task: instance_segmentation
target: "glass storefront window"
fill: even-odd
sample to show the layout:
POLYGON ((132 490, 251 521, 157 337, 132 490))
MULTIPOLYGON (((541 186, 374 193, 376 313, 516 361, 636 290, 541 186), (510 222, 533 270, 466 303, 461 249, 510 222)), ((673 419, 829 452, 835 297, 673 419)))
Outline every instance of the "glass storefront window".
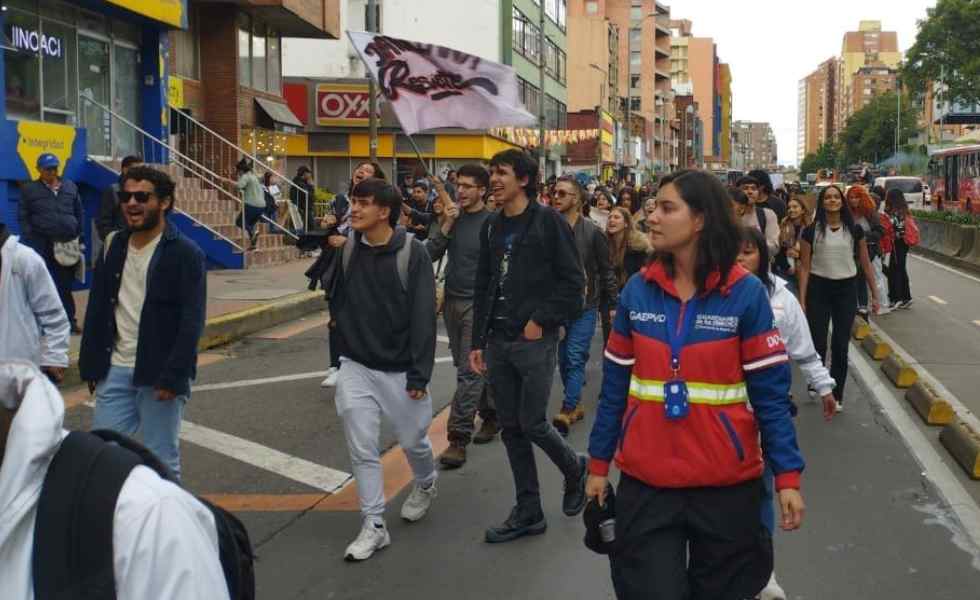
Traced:
MULTIPOLYGON (((109 43, 102 40, 80 35, 78 41, 79 87, 79 94, 103 106, 111 106, 109 83, 110 55, 109 43)), ((81 125, 88 130, 88 141, 89 153, 96 156, 109 156, 111 145, 111 116, 95 104, 82 100, 81 125)))
POLYGON ((37 16, 8 8, 5 20, 5 33, 12 47, 6 50, 5 60, 6 64, 5 74, 6 108, 9 117, 15 119, 40 119, 39 53, 31 48, 38 36, 39 22, 37 16))
MULTIPOLYGON (((140 94, 140 76, 139 53, 137 49, 115 44, 113 48, 113 85, 114 89, 112 109, 132 124, 139 124, 140 94)), ((137 130, 118 120, 113 123, 113 155, 119 157, 139 153, 140 136, 137 130)))
POLYGON ((42 23, 42 30, 49 40, 57 40, 58 53, 41 52, 43 91, 43 101, 45 112, 44 120, 50 120, 47 113, 60 111, 74 113, 77 99, 75 30, 70 26, 45 20, 42 23))
POLYGON ((77 11, 76 7, 60 0, 41 0, 40 5, 40 14, 44 15, 45 20, 52 19, 65 23, 73 25, 76 23, 77 11))
POLYGON ((88 12, 83 10, 79 13, 78 24, 78 28, 97 34, 108 36, 109 34, 108 22, 104 16, 94 13, 88 12))
POLYGON ((266 62, 266 47, 265 28, 264 24, 254 23, 252 39, 252 84, 254 88, 264 90, 268 89, 266 62))

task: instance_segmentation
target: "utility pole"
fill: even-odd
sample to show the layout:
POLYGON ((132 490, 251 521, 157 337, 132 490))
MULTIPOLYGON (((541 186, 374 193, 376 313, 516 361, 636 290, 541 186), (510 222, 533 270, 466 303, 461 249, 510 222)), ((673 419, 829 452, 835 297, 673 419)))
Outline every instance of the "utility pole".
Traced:
POLYGON ((539 13, 538 17, 539 32, 538 36, 539 46, 539 85, 538 120, 539 124, 538 143, 539 178, 542 182, 546 179, 545 144, 545 67, 547 50, 546 49, 545 24, 545 9, 544 2, 539 2, 539 13))
POLYGON ((896 160, 899 152, 900 142, 901 118, 902 118, 901 111, 901 83, 899 79, 897 82, 897 118, 895 138, 895 152, 896 160))
MULTIPOLYGON (((377 92, 374 78, 369 75, 368 79, 369 95, 369 155, 372 162, 377 162, 378 137, 377 126, 377 92)), ((369 32, 376 33, 378 28, 377 17, 377 0, 368 0, 368 11, 366 27, 369 32)))

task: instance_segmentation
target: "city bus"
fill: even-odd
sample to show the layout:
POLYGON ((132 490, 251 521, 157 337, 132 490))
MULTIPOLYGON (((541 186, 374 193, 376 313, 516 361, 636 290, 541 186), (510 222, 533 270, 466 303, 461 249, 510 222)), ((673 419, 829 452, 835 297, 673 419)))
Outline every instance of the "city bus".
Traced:
POLYGON ((937 150, 930 155, 928 181, 936 209, 980 213, 980 145, 970 145, 937 150))

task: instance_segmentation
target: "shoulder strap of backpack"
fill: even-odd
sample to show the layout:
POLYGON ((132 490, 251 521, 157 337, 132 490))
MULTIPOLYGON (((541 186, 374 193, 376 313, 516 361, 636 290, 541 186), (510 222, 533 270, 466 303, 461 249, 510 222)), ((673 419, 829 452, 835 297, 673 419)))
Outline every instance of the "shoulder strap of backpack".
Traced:
POLYGON ((407 292, 409 288, 408 283, 410 262, 414 236, 412 233, 407 233, 402 247, 397 251, 396 258, 396 264, 401 286, 403 291, 407 292))
POLYGON ((99 436, 84 432, 72 432, 64 440, 49 466, 43 485, 38 505, 35 529, 32 569, 36 600, 44 600, 77 597, 92 600, 115 600, 115 589, 113 550, 113 523, 118 496, 132 469, 141 463, 137 456, 105 442, 99 436))
POLYGON ((767 226, 767 221, 764 208, 760 206, 756 205, 755 208, 757 218, 761 232, 765 235, 767 226))
POLYGON ((347 239, 342 248, 342 269, 345 276, 347 275, 354 250, 354 243, 355 245, 354 235, 350 235, 347 239))

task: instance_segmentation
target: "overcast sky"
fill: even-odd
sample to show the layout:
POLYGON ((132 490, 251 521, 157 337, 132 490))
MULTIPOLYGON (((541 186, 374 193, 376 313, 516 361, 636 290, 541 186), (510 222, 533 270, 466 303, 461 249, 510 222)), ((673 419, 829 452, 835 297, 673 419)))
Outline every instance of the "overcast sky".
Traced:
POLYGON ((780 164, 796 163, 798 82, 831 56, 839 56, 844 32, 857 30, 860 20, 880 20, 884 31, 896 31, 900 50, 905 51, 914 43, 918 19, 926 18, 926 9, 935 5, 935 0, 825 0, 818 2, 802 2, 798 0, 743 0, 739 2, 720 2, 716 0, 665 0, 671 9, 672 18, 691 19, 694 36, 714 37, 720 60, 731 65, 733 80, 733 120, 769 121, 777 138, 780 164))

